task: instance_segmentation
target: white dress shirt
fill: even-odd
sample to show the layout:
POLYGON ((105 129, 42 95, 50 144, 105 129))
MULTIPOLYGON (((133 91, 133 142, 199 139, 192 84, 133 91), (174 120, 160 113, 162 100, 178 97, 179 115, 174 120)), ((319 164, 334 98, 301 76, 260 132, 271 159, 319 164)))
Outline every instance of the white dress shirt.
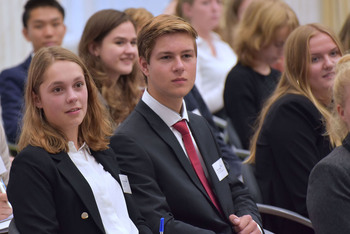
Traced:
POLYGON ((92 156, 88 147, 85 143, 81 146, 79 150, 76 149, 74 143, 70 141, 68 144, 69 148, 68 155, 87 181, 94 195, 95 199, 106 233, 109 234, 121 233, 126 234, 137 234, 138 232, 136 227, 129 217, 125 200, 122 189, 117 180, 113 178, 109 172, 105 171, 102 165, 97 162, 93 156, 92 156))
POLYGON ((191 135, 192 140, 194 144, 195 149, 200 161, 205 174, 208 179, 208 172, 205 164, 204 163, 202 156, 199 150, 196 142, 188 125, 189 120, 187 111, 184 99, 183 102, 182 107, 182 111, 181 115, 160 103, 149 94, 147 90, 145 90, 143 96, 142 95, 142 100, 164 121, 174 134, 183 149, 184 152, 188 159, 188 156, 183 142, 181 133, 176 130, 173 126, 176 123, 181 120, 186 120, 186 123, 188 128, 191 135))

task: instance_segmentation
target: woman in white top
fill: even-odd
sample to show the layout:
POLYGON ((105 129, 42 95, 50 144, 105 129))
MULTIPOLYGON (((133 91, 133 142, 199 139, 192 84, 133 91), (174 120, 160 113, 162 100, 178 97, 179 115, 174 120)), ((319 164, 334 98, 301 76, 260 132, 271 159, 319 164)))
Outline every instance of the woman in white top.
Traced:
POLYGON ((112 122, 105 113, 107 112, 98 95, 98 91, 89 72, 78 56, 67 50, 59 47, 52 47, 39 50, 34 56, 29 69, 25 98, 25 111, 23 121, 23 126, 18 145, 20 151, 14 160, 11 169, 8 190, 8 196, 13 208, 16 225, 20 233, 92 233, 123 233, 127 234, 138 233, 138 227, 141 233, 151 233, 141 218, 133 202, 126 175, 121 175, 114 153, 109 147, 109 137, 112 132, 112 122))
POLYGON ((188 20, 196 30, 199 36, 197 40, 198 55, 197 56, 197 68, 196 85, 203 97, 210 111, 215 114, 220 114, 223 109, 223 90, 227 74, 236 63, 237 59, 235 54, 231 48, 226 42, 222 41, 219 35, 213 31, 219 24, 223 6, 221 0, 179 0, 176 9, 176 14, 188 20))

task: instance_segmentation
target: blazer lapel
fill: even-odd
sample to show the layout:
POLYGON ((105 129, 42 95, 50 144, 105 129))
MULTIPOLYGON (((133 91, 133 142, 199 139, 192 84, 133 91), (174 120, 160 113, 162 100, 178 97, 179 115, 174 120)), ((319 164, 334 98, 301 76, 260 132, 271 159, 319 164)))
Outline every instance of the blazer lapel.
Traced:
POLYGON ((176 138, 173 133, 160 117, 142 101, 140 101, 136 108, 139 113, 143 115, 156 134, 167 144, 172 148, 174 153, 180 162, 182 166, 193 182, 198 189, 206 196, 209 201, 210 199, 194 170, 189 160, 185 154, 181 146, 176 138))
POLYGON ((58 169, 71 185, 81 199, 84 204, 87 208, 89 213, 95 222, 102 232, 105 232, 103 225, 93 193, 88 183, 84 177, 80 172, 73 162, 69 157, 67 153, 62 152, 51 156, 58 161, 57 166, 58 169))
POLYGON ((95 158, 103 167, 105 171, 109 172, 112 176, 114 178, 118 181, 119 184, 121 184, 119 176, 120 172, 118 164, 116 158, 113 157, 111 153, 107 153, 113 151, 106 150, 104 151, 92 151, 92 154, 95 158))
POLYGON ((225 179, 220 182, 213 168, 212 164, 216 162, 222 155, 218 155, 220 151, 217 146, 215 142, 208 142, 208 140, 212 139, 206 132, 210 131, 208 125, 208 131, 203 131, 203 124, 198 121, 191 121, 191 113, 188 114, 190 119, 189 124, 192 134, 196 141, 198 148, 201 153, 209 175, 209 179, 212 186, 211 187, 220 203, 221 207, 225 214, 230 214, 232 210, 233 205, 232 201, 231 192, 228 184, 225 179), (215 149, 212 149, 214 145, 215 149))

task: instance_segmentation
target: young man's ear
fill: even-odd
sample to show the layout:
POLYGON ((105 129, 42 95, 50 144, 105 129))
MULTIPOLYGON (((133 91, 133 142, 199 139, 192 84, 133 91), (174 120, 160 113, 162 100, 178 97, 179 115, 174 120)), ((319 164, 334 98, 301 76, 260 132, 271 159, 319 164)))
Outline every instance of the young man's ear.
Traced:
POLYGON ((40 109, 42 108, 42 103, 40 98, 39 95, 38 95, 33 92, 32 91, 32 95, 35 106, 40 109))
POLYGON ((90 43, 88 47, 90 54, 91 54, 97 57, 100 55, 100 46, 97 44, 93 42, 91 43, 90 43))
POLYGON ((143 57, 139 57, 139 62, 140 68, 143 73, 147 78, 149 74, 148 64, 145 58, 143 57))
POLYGON ((28 42, 32 42, 31 41, 29 34, 28 29, 24 27, 22 30, 22 33, 25 38, 28 42))

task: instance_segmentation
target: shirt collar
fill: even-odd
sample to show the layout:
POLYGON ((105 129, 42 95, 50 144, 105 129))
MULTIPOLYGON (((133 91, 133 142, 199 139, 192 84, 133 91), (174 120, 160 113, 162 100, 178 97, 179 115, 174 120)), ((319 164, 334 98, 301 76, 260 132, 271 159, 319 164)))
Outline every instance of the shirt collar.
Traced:
POLYGON ((160 103, 148 93, 147 89, 146 89, 142 97, 142 101, 146 103, 166 124, 170 127, 176 123, 177 122, 183 119, 187 120, 189 123, 189 120, 188 115, 184 99, 183 101, 182 99, 182 111, 181 115, 162 104, 160 103))
POLYGON ((73 141, 69 141, 68 143, 69 153, 71 152, 72 153, 77 153, 77 152, 85 149, 91 156, 91 152, 87 144, 84 142, 82 146, 77 150, 75 146, 73 141))

